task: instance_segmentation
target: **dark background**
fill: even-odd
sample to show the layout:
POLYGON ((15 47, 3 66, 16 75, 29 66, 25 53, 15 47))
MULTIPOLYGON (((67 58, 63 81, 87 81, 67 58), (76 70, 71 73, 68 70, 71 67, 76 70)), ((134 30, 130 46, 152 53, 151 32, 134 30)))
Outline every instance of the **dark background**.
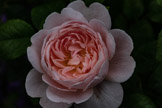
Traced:
MULTIPOLYGON (((136 68, 134 73, 132 77, 126 82, 122 83, 124 90, 124 99, 122 104, 119 108, 162 108, 162 43, 162 32, 160 32, 162 29, 162 0, 84 0, 87 6, 93 2, 97 1, 105 5, 109 11, 112 19, 112 28, 119 28, 125 30, 132 38, 134 42, 134 49, 132 55, 136 62, 136 68)), ((26 50, 27 46, 30 46, 30 37, 39 30, 41 29, 45 19, 50 13, 55 11, 60 13, 60 10, 68 5, 72 0, 0 0, 0 108, 40 108, 39 99, 29 97, 26 93, 24 84, 25 84, 26 75, 32 67, 28 61, 26 54, 26 50)))

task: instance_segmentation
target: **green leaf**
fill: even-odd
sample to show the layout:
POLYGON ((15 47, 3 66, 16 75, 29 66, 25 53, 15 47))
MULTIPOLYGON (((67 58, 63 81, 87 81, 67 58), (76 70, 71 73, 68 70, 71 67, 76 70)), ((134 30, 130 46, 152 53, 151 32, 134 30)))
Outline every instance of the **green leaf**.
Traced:
POLYGON ((128 19, 132 20, 133 19, 137 19, 143 14, 144 10, 144 8, 143 4, 141 0, 124 0, 123 9, 124 14, 126 15, 128 19))
POLYGON ((162 62, 162 29, 161 32, 159 34, 157 44, 157 52, 156 57, 157 61, 162 62))
POLYGON ((130 27, 130 31, 129 32, 131 33, 129 33, 132 38, 133 39, 135 48, 137 48, 141 46, 142 45, 154 40, 154 34, 153 29, 150 23, 146 20, 142 20, 140 21, 139 21, 135 24, 130 27))
POLYGON ((11 20, 9 21, 4 24, 0 26, 0 53, 1 51, 0 56, 3 58, 14 59, 22 55, 26 52, 26 48, 30 45, 30 38, 34 32, 33 28, 27 23, 25 21, 21 20, 11 20))
POLYGON ((47 16, 53 12, 59 12, 61 10, 65 7, 66 2, 62 0, 58 0, 60 1, 56 1, 52 2, 39 6, 32 9, 31 14, 32 21, 35 26, 37 29, 41 29, 42 28, 44 23, 47 16))
POLYGON ((162 6, 162 0, 157 0, 157 3, 162 6))
POLYGON ((159 6, 156 1, 154 1, 150 3, 148 16, 150 20, 157 23, 161 23, 162 25, 162 6, 159 6))
POLYGON ((153 42, 150 42, 140 46, 140 47, 136 49, 135 48, 133 52, 133 56, 135 59, 136 63, 136 67, 135 72, 137 72, 139 74, 143 74, 144 77, 142 78, 144 79, 145 76, 147 78, 150 72, 154 71, 155 67, 156 69, 157 64, 155 56, 156 56, 156 41, 151 41, 153 42))
POLYGON ((136 93, 136 94, 129 95, 124 97, 124 101, 121 107, 119 108, 156 108, 156 106, 155 105, 149 97, 145 95, 140 93, 136 93))
POLYGON ((158 96, 162 96, 162 64, 159 64, 159 65, 155 71, 156 72, 153 72, 149 79, 149 84, 148 82, 149 88, 153 91, 151 92, 158 96))

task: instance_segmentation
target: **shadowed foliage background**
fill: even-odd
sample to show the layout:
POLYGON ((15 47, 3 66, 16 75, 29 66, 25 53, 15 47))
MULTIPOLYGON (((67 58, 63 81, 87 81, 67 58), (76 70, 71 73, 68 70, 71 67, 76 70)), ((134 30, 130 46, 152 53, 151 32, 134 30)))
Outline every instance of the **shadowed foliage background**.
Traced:
MULTIPOLYGON (((112 28, 119 28, 125 30, 132 38, 134 42, 134 49, 132 55, 136 61, 137 66, 133 75, 129 80, 122 84, 124 89, 124 99, 122 104, 119 108, 162 108, 161 104, 162 100, 162 0, 84 0, 87 6, 94 2, 99 2, 105 5, 109 11, 112 19, 112 28)), ((27 96, 24 85, 26 76, 29 71, 32 67, 29 62, 26 55, 26 50, 27 46, 30 46, 30 37, 39 30, 41 29, 45 19, 50 13, 55 11, 58 12, 63 8, 67 6, 67 4, 74 0, 0 0, 0 108, 40 108, 39 99, 34 99, 27 96)))

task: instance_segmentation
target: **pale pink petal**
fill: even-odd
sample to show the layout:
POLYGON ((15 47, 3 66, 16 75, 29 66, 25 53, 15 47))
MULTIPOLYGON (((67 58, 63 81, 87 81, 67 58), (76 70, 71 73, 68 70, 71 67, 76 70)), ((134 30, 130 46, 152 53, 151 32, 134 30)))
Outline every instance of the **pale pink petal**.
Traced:
POLYGON ((52 13, 47 17, 43 26, 44 29, 50 29, 54 27, 59 26, 65 22, 69 20, 68 18, 62 15, 55 12, 53 13, 52 13))
POLYGON ((47 74, 44 74, 42 77, 43 81, 52 87, 54 87, 54 88, 59 90, 62 91, 77 91, 74 89, 68 89, 68 88, 63 86, 50 78, 47 74))
POLYGON ((87 21, 85 17, 79 12, 71 8, 64 8, 61 12, 61 14, 69 18, 69 19, 81 21, 79 22, 86 22, 87 24, 87 21))
POLYGON ((89 6, 89 8, 86 7, 83 1, 79 0, 76 0, 78 1, 75 1, 69 4, 68 7, 70 7, 82 13, 87 20, 90 21, 92 19, 97 19, 101 20, 106 26, 108 30, 109 29, 111 28, 111 20, 108 10, 104 7, 105 6, 99 3, 94 3, 89 6))
POLYGON ((90 24, 95 31, 100 33, 100 34, 102 38, 105 43, 108 50, 108 54, 109 60, 112 59, 113 55, 114 57, 115 49, 115 45, 116 47, 115 41, 111 33, 107 32, 109 31, 104 27, 104 25, 100 20, 92 19, 90 22, 90 24))
POLYGON ((78 20, 83 22, 87 22, 87 21, 81 13, 71 8, 64 8, 61 12, 61 14, 59 14, 55 12, 51 14, 47 17, 45 21, 43 29, 44 28, 45 29, 49 29, 53 28, 57 26, 59 26, 65 22, 67 21, 74 20, 78 20))
POLYGON ((130 55, 132 51, 133 47, 133 43, 131 38, 130 38, 128 34, 127 35, 124 31, 117 29, 113 29, 115 30, 111 30, 111 32, 114 37, 116 44, 116 51, 114 56, 110 62, 110 66, 108 74, 106 78, 108 80, 115 82, 123 82, 129 79, 132 75, 134 71, 135 66, 135 62, 133 58, 130 55))
POLYGON ((68 108, 72 105, 71 104, 61 103, 57 103, 53 102, 46 98, 48 97, 45 96, 41 98, 39 104, 40 102, 40 105, 44 108, 68 108))
POLYGON ((130 56, 119 57, 115 56, 110 62, 110 65, 108 74, 106 78, 108 80, 114 82, 118 82, 120 83, 125 81, 129 79, 132 75, 134 71, 135 66, 135 62, 133 58, 130 56))
POLYGON ((75 108, 118 108, 122 102, 123 96, 123 90, 121 85, 117 83, 111 83, 107 81, 104 81, 100 84, 94 89, 94 93, 92 97, 87 101, 83 103, 79 104, 75 104, 74 107, 75 108))
POLYGON ((42 97, 44 95, 47 88, 47 84, 45 84, 42 80, 42 74, 37 71, 38 70, 32 69, 28 74, 26 79, 25 86, 26 90, 28 95, 32 97, 42 97))
POLYGON ((82 91, 72 92, 66 92, 60 91, 51 87, 48 87, 47 92, 46 90, 47 98, 53 102, 61 102, 70 104, 73 103, 73 102, 78 104, 83 102, 87 100, 92 96, 93 92, 93 90, 91 89, 89 89, 83 92, 82 91))
POLYGON ((31 46, 27 48, 27 55, 30 62, 34 68, 40 72, 44 72, 43 71, 41 64, 41 50, 44 38, 45 38, 47 34, 47 30, 40 30, 39 32, 32 36, 31 40, 32 44, 31 46))
POLYGON ((131 38, 125 31, 118 29, 114 29, 110 31, 114 38, 115 39, 116 47, 115 55, 121 56, 124 55, 130 55, 133 49, 133 42, 131 38))

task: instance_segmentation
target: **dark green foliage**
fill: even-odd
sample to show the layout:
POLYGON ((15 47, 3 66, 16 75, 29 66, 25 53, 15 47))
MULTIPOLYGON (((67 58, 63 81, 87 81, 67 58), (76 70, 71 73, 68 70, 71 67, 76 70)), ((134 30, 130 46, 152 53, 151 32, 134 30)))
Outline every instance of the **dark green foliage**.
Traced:
POLYGON ((158 5, 156 1, 152 1, 149 6, 149 10, 148 17, 151 21, 158 23, 161 23, 162 25, 162 6, 158 5))
POLYGON ((152 90, 154 95, 162 96, 162 64, 159 64, 159 65, 155 71, 156 72, 152 73, 149 79, 149 88, 152 90))
POLYGON ((126 16, 129 20, 133 20, 137 19, 142 15, 144 11, 144 7, 142 1, 140 0, 124 0, 123 9, 123 11, 126 16))
POLYGON ((26 48, 30 45, 30 38, 34 32, 33 28, 27 23, 25 21, 19 20, 11 20, 9 21, 4 24, 0 26, 0 53, 1 51, 0 56, 3 58, 14 59, 22 55, 26 52, 26 48))
POLYGON ((64 8, 66 3, 62 0, 58 0, 60 1, 51 2, 46 4, 44 4, 40 6, 38 6, 32 9, 31 14, 32 21, 35 26, 38 30, 42 28, 46 18, 50 13, 55 12, 60 12, 61 9, 64 8))
POLYGON ((156 59, 160 62, 162 62, 162 30, 159 34, 157 44, 157 52, 156 59))
POLYGON ((156 108, 156 106, 155 105, 149 97, 145 95, 140 93, 138 93, 130 95, 126 96, 128 95, 125 96, 125 100, 122 107, 121 105, 121 108, 156 108))

